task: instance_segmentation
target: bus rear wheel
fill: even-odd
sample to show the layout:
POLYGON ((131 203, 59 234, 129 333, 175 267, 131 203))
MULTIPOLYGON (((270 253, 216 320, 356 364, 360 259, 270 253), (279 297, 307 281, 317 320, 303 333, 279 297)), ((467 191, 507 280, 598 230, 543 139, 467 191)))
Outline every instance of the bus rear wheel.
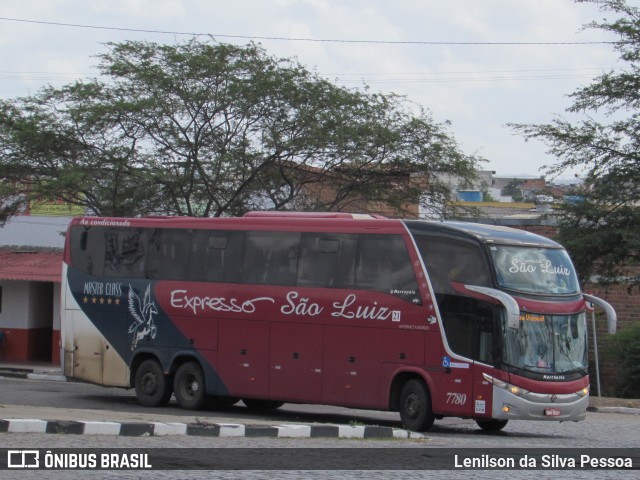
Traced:
POLYGON ((171 382, 169 378, 165 376, 161 366, 156 360, 148 359, 142 362, 136 370, 134 382, 135 389, 138 400, 143 406, 154 407, 166 405, 170 400, 172 393, 171 382))
POLYGON ((432 411, 430 395, 424 381, 413 379, 406 382, 402 388, 400 395, 399 411, 403 426, 409 430, 418 431, 426 431, 431 427, 435 419, 432 411))
POLYGON ((489 432, 493 432, 502 430, 507 424, 509 420, 485 419, 475 419, 477 425, 483 430, 489 432))
POLYGON ((179 405, 183 408, 193 410, 201 409, 207 399, 204 377, 202 370, 198 363, 191 361, 183 364, 177 369, 174 380, 174 394, 179 405))

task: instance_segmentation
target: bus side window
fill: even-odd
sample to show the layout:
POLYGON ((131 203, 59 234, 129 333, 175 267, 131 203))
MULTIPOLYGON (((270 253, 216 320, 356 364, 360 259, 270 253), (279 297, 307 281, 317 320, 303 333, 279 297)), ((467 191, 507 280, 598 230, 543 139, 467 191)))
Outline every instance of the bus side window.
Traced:
POLYGON ((244 241, 244 231, 219 231, 197 230, 194 234, 190 258, 190 279, 197 281, 238 283, 242 280, 244 241))
POLYGON ((414 272, 403 236, 393 235, 360 235, 356 268, 356 288, 381 291, 399 296, 415 303, 420 303, 418 287, 414 272))
POLYGON ((243 266, 243 283, 296 286, 298 253, 300 240, 300 234, 291 232, 272 232, 252 231, 246 233, 245 241, 246 245, 243 266))
POLYGON ((474 285, 491 286, 488 266, 478 245, 450 237, 421 235, 416 237, 417 246, 424 261, 435 294, 449 346, 454 353, 489 364, 493 364, 495 347, 494 334, 497 327, 495 309, 483 302, 466 295, 459 294, 452 286, 452 282, 474 285))
POLYGON ((174 229, 162 229, 158 246, 156 246, 157 242, 152 241, 153 237, 149 240, 149 247, 150 253, 154 247, 158 249, 158 277, 162 279, 179 280, 184 280, 188 279, 189 255, 191 239, 191 231, 174 229))
POLYGON ((105 231, 105 242, 106 246, 105 251, 104 276, 141 278, 145 277, 146 273, 144 268, 145 262, 145 239, 146 235, 144 229, 128 228, 107 228, 105 231))
POLYGON ((425 236, 418 236, 416 239, 418 248, 425 263, 435 294, 454 294, 451 282, 455 282, 472 285, 491 286, 491 280, 488 267, 483 258, 482 252, 478 246, 470 243, 447 237, 425 236))
POLYGON ((105 237, 104 232, 104 227, 87 227, 75 226, 71 228, 70 241, 71 265, 84 273, 99 276, 103 275, 105 243, 104 242, 105 237))
POLYGON ((304 233, 300 245, 300 257, 298 267, 297 286, 312 286, 324 288, 348 288, 353 287, 355 273, 354 268, 357 244, 357 236, 319 233, 304 233))

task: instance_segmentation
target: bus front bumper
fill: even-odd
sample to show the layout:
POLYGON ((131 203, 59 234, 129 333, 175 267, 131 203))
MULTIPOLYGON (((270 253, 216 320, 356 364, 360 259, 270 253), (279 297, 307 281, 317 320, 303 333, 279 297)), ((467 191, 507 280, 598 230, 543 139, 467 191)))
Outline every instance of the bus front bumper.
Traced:
POLYGON ((576 393, 570 394, 543 394, 531 392, 527 392, 521 395, 516 395, 504 389, 494 385, 493 390, 492 418, 496 419, 565 421, 579 421, 584 420, 589 402, 589 396, 576 393))

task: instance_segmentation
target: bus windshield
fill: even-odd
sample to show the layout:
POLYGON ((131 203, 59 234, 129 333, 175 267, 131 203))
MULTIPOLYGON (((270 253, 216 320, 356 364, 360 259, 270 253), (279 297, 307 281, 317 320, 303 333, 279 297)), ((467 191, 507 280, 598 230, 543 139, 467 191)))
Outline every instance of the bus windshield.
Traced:
POLYGON ((587 369, 587 339, 586 316, 585 312, 569 315, 539 315, 522 312, 519 329, 507 328, 503 340, 504 362, 509 365, 534 372, 551 374, 566 373, 587 369))
POLYGON ((505 289, 534 294, 574 294, 579 292, 579 283, 572 263, 566 251, 561 249, 496 245, 491 245, 490 250, 494 262, 497 280, 500 287, 505 289))

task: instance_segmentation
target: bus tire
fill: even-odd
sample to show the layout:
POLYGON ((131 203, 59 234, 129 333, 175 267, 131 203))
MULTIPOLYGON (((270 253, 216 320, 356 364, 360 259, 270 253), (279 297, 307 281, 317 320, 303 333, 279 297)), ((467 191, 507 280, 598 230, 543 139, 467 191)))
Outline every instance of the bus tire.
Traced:
POLYGON ((502 430, 507 424, 509 420, 487 419, 475 419, 477 425, 483 430, 489 432, 493 432, 502 430))
POLYGON ((179 405, 183 408, 193 410, 201 409, 207 399, 204 377, 201 367, 197 362, 190 361, 183 364, 177 369, 174 379, 174 394, 179 405))
POLYGON ((153 359, 147 359, 142 362, 136 370, 134 381, 134 385, 138 401, 143 405, 149 407, 165 406, 170 400, 172 393, 172 387, 170 379, 165 375, 159 363, 153 359))
POLYGON ((404 384, 400 393, 399 411, 402 423, 405 428, 415 431, 426 431, 431 427, 435 419, 432 411, 430 394, 423 380, 413 379, 408 381, 404 384))

